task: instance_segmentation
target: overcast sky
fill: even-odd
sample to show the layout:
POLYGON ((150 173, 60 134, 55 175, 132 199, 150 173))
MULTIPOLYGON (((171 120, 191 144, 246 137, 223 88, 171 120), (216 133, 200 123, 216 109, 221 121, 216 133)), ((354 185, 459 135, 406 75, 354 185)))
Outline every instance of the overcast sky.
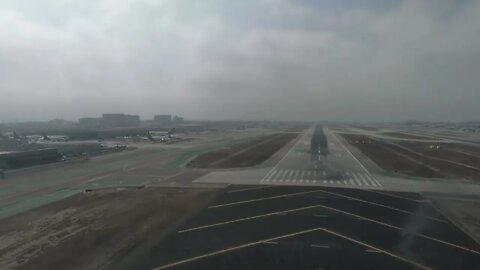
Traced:
POLYGON ((223 1, 169 0, 104 0, 96 1, 74 0, 1 0, 0 8, 0 121, 40 120, 57 118, 74 119, 86 116, 97 116, 104 112, 120 112, 140 114, 145 120, 158 113, 179 114, 191 119, 383 121, 412 119, 427 120, 480 120, 480 1, 422 1, 352 0, 348 1, 294 0, 228 0, 223 1))

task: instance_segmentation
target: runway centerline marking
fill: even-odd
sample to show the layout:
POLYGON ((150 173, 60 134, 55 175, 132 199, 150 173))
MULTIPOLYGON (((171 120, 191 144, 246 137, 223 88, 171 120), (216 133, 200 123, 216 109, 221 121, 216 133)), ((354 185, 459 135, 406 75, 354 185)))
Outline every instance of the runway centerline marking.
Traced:
POLYGON ((270 242, 291 237, 308 233, 323 230, 323 228, 318 227, 314 228, 283 235, 278 236, 257 241, 235 246, 220 250, 189 258, 158 267, 151 269, 154 270, 158 270, 165 269, 176 266, 194 261, 205 258, 210 257, 237 250, 265 243, 266 242, 270 242))
POLYGON ((190 228, 182 230, 179 230, 178 233, 182 233, 199 230, 224 225, 240 222, 248 220, 251 220, 265 217, 279 215, 284 215, 287 213, 298 211, 306 210, 316 208, 321 206, 319 205, 313 205, 309 206, 298 208, 291 209, 272 212, 260 215, 253 216, 237 219, 206 225, 190 228))
POLYGON ((260 201, 275 199, 280 198, 285 198, 291 196, 320 192, 323 190, 313 190, 311 191, 306 191, 302 192, 290 193, 279 195, 261 198, 248 200, 235 202, 222 204, 210 206, 207 208, 209 209, 222 207, 234 205, 248 203, 260 201))
POLYGON ((361 184, 360 180, 358 180, 356 175, 353 173, 351 175, 352 179, 356 182, 358 186, 362 186, 362 182, 361 184))

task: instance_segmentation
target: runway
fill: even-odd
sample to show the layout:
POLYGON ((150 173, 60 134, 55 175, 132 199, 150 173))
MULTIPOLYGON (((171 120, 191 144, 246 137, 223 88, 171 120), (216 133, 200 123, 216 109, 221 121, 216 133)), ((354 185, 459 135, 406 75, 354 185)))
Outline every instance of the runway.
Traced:
POLYGON ((293 145, 287 145, 288 149, 280 160, 272 167, 268 169, 251 169, 213 172, 195 181, 196 182, 215 183, 277 185, 314 186, 345 187, 364 189, 382 189, 382 184, 344 144, 344 142, 327 129, 325 133, 328 139, 328 146, 329 152, 326 156, 312 155, 310 149, 310 140, 314 129, 307 129, 293 145))

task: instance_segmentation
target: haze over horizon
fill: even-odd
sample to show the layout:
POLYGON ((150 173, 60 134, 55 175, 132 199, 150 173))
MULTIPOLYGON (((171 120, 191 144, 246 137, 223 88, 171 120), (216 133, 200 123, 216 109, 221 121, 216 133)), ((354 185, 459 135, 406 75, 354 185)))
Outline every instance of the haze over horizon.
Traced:
POLYGON ((57 118, 72 119, 98 116, 105 112, 118 112, 138 114, 143 118, 151 118, 154 114, 169 113, 184 116, 188 119, 237 120, 292 120, 397 121, 405 120, 448 121, 478 120, 480 93, 480 1, 403 1, 361 0, 357 1, 271 0, 219 1, 153 0, 101 0, 94 3, 76 0, 63 1, 5 0, 0 3, 0 121, 44 120, 57 118))

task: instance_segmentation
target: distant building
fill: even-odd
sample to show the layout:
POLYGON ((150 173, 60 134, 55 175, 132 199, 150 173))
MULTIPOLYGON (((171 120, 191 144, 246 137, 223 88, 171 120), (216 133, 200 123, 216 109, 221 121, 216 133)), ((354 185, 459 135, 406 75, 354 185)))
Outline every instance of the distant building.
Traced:
POLYGON ((129 115, 117 113, 113 113, 111 114, 103 114, 102 117, 102 125, 108 127, 119 127, 134 126, 138 126, 140 123, 140 117, 137 115, 129 115))
POLYGON ((74 122, 70 121, 67 121, 63 119, 54 119, 47 122, 49 123, 50 128, 69 128, 74 126, 74 122))
POLYGON ((154 118, 155 123, 161 125, 170 125, 172 121, 172 116, 170 115, 155 115, 154 118))
POLYGON ((173 118, 173 122, 176 124, 182 123, 184 122, 184 118, 183 117, 175 116, 173 118))
POLYGON ((79 125, 85 128, 100 128, 102 125, 102 119, 100 118, 80 118, 78 121, 79 125))

